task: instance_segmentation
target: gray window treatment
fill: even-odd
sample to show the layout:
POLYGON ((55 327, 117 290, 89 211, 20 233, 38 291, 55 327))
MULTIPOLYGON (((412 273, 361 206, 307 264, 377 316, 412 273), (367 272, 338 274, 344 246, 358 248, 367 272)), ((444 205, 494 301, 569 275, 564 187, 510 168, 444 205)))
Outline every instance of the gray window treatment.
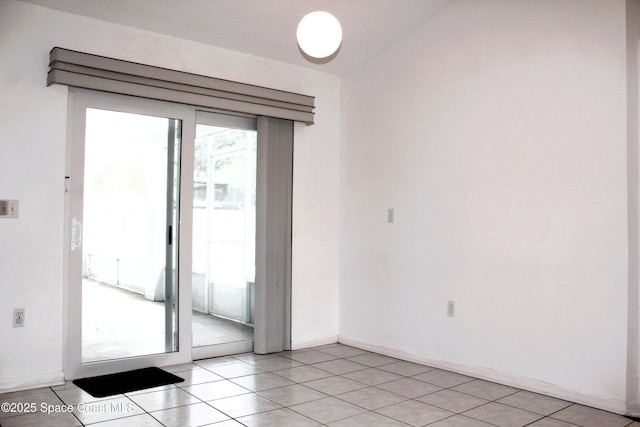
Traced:
POLYGON ((50 52, 50 69, 48 73, 47 85, 60 84, 78 88, 89 89, 193 106, 290 120, 313 124, 315 97, 194 74, 126 61, 55 47, 50 52))
POLYGON ((293 122, 287 120, 258 117, 257 190, 256 257, 256 295, 254 339, 254 352, 261 354, 290 350, 291 336, 291 265, 293 153, 293 122))

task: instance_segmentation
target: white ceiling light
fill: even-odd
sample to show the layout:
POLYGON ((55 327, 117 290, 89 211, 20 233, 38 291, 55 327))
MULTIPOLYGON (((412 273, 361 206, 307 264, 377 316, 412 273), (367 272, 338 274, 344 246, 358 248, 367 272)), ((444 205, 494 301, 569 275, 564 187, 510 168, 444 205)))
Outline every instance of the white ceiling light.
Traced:
POLYGON ((317 10, 304 16, 298 25, 297 30, 297 40, 300 47, 307 55, 316 58, 325 58, 335 53, 340 46, 342 39, 342 28, 340 23, 335 16, 325 11, 317 10))

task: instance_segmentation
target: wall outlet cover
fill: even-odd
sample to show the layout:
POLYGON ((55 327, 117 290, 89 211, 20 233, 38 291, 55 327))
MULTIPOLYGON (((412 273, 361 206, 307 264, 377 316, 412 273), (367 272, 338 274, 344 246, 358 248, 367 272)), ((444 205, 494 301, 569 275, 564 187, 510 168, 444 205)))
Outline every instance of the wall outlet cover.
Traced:
POLYGON ((18 200, 0 200, 0 217, 7 218, 18 218, 19 204, 18 200))
POLYGON ((23 308, 17 308, 13 310, 13 327, 22 327, 24 326, 25 316, 25 309, 23 308))

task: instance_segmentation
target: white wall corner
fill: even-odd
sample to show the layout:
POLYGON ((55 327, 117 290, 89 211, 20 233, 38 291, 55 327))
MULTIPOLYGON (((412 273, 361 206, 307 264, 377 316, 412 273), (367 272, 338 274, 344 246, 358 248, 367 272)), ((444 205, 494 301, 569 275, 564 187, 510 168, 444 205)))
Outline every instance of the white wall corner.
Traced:
POLYGON ((640 376, 636 375, 630 374, 627 380, 627 396, 626 409, 625 414, 634 417, 640 417, 640 376))
POLYGON ((625 414, 624 415, 628 417, 636 418, 640 417, 640 402, 627 402, 625 414))

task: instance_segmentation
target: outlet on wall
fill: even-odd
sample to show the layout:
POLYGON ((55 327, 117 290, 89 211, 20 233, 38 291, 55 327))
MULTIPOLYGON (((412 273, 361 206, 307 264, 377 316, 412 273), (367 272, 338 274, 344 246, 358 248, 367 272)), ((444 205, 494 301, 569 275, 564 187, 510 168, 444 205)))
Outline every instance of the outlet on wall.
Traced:
POLYGON ((393 208, 389 208, 387 212, 387 221, 389 224, 393 224, 395 221, 395 209, 393 208))
POLYGON ((25 309, 23 308, 17 308, 13 310, 13 327, 22 327, 24 326, 25 316, 25 309))
POLYGON ((19 204, 18 200, 0 200, 0 218, 18 218, 19 204))
POLYGON ((447 303, 447 316, 451 317, 455 317, 455 301, 451 300, 450 299, 447 303))

